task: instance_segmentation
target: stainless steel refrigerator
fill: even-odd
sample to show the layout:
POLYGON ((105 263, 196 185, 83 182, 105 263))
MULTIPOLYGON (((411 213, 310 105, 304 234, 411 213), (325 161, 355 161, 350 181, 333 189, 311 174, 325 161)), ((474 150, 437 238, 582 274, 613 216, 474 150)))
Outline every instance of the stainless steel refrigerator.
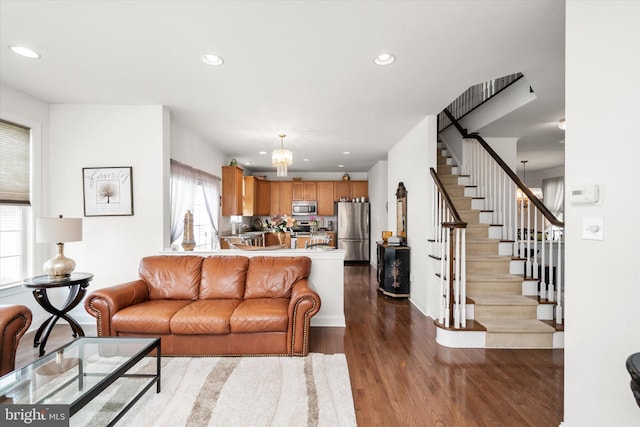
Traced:
POLYGON ((345 261, 369 261, 370 257, 369 236, 369 202, 337 202, 337 241, 339 249, 346 249, 345 261))

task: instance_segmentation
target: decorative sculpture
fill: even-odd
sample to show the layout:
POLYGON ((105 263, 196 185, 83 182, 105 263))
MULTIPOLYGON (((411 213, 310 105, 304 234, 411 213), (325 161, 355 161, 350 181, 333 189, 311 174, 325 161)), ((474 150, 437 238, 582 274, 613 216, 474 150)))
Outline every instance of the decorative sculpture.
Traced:
POLYGON ((185 215, 184 222, 184 226, 183 239, 182 246, 185 251, 193 251, 196 245, 194 238, 193 231, 194 231, 193 224, 193 215, 189 209, 185 215))

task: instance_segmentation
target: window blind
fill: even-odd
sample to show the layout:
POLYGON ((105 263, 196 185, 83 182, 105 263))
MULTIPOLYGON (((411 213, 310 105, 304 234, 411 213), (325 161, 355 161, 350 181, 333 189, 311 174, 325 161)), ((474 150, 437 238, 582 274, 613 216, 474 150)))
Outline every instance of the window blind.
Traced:
POLYGON ((30 204, 30 129, 16 124, 0 120, 0 203, 9 204, 30 204))

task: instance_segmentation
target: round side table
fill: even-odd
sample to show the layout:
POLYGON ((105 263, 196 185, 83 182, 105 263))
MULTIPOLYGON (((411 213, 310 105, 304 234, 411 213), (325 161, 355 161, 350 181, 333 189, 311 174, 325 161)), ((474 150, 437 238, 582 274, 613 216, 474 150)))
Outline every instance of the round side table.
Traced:
POLYGON ((51 332, 57 321, 61 318, 68 322, 73 332, 73 337, 84 336, 84 332, 79 324, 68 313, 82 301, 89 283, 93 278, 93 274, 77 272, 65 277, 54 277, 46 275, 41 275, 26 279, 21 283, 25 287, 31 289, 35 298, 39 305, 52 315, 46 320, 42 324, 38 329, 34 338, 34 347, 40 346, 39 352, 39 356, 44 356, 46 343, 51 332), (69 287, 69 294, 63 306, 60 310, 52 305, 47 294, 47 289, 69 287))

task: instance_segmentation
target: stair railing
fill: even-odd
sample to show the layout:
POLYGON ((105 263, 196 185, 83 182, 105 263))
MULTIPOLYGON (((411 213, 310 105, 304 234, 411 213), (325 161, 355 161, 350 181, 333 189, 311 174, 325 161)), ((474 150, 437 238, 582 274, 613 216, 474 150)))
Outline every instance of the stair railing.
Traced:
MULTIPOLYGON (((521 72, 512 74, 483 82, 470 87, 450 104, 446 108, 459 120, 502 91, 524 76, 521 72)), ((438 114, 438 131, 441 131, 452 124, 451 120, 444 114, 438 114)))
POLYGON ((440 298, 438 323, 448 328, 453 324, 454 329, 466 326, 466 229, 467 223, 462 220, 435 170, 431 167, 430 172, 433 179, 433 215, 432 232, 433 240, 439 249, 440 273, 440 298))
POLYGON ((564 223, 558 220, 479 134, 468 134, 446 108, 444 112, 464 138, 462 174, 469 175, 470 185, 477 186, 476 197, 483 197, 483 210, 492 212, 492 223, 502 225, 502 241, 513 241, 513 255, 525 260, 524 278, 539 279, 538 297, 543 301, 556 302, 554 319, 557 324, 563 324, 563 306, 564 302, 563 281, 563 247, 564 223))

